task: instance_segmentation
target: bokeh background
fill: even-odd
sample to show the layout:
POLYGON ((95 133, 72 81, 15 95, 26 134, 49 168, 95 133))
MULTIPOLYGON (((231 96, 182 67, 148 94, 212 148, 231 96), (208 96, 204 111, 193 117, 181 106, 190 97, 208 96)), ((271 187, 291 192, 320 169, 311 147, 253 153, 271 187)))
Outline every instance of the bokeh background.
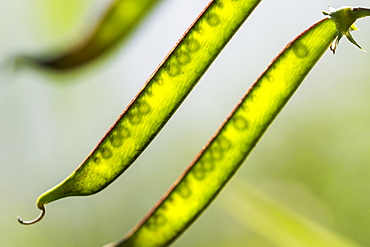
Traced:
MULTIPOLYGON (((15 221, 18 214, 28 221, 40 214, 34 203, 40 194, 58 183, 73 171, 88 154, 135 95, 175 43, 209 0, 163 0, 124 45, 97 62, 78 71, 60 74, 29 68, 16 71, 2 67, 0 79, 0 246, 44 247, 75 246, 101 246, 124 236, 152 207, 187 166, 217 129, 255 79, 286 44, 302 31, 323 17, 321 10, 327 9, 326 4, 338 7, 345 5, 369 5, 369 1, 317 0, 264 0, 227 46, 163 130, 127 172, 101 193, 88 197, 64 199, 46 206, 48 211, 44 220, 32 226, 22 226, 15 221)), ((335 56, 327 52, 319 62, 269 129, 240 170, 211 206, 173 246, 253 246, 281 246, 277 241, 268 237, 270 222, 266 221, 264 230, 255 227, 254 223, 237 217, 233 208, 237 204, 239 211, 248 199, 244 197, 239 185, 247 183, 257 191, 334 235, 360 246, 370 246, 370 91, 369 76, 370 56, 343 39, 335 56)), ((71 46, 84 36, 109 2, 104 0, 65 0, 43 1, 43 0, 0 1, 0 60, 15 54, 37 54, 45 52, 58 52, 71 46)), ((356 22, 361 31, 353 33, 356 40, 366 49, 370 50, 370 18, 356 22)))

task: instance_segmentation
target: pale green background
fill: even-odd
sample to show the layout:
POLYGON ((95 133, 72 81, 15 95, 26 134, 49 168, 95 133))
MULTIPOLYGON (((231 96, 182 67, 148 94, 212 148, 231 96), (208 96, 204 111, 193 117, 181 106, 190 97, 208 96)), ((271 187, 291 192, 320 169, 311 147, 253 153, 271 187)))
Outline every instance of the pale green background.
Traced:
MULTIPOLYGON (((48 205, 46 218, 34 226, 22 226, 15 221, 18 214, 28 221, 39 215, 34 203, 39 194, 50 188, 70 174, 88 154, 135 95, 152 72, 209 0, 164 0, 145 21, 125 45, 101 61, 78 72, 59 75, 27 69, 16 72, 0 71, 0 246, 44 247, 75 246, 100 246, 120 238, 142 218, 182 172, 216 130, 255 79, 283 47, 300 32, 323 17, 321 13, 328 3, 336 7, 344 5, 370 5, 369 1, 277 0, 264 0, 224 50, 184 103, 155 140, 127 172, 104 191, 91 197, 65 199, 48 205)), ((370 246, 370 93, 369 76, 370 54, 361 51, 343 39, 335 56, 327 52, 310 74, 259 143, 255 150, 234 179, 247 181, 283 204, 336 234, 363 246, 370 246)), ((0 59, 15 54, 36 54, 58 48, 66 48, 84 35, 108 1, 85 1, 0 0, 0 59)), ((223 197, 236 183, 231 182, 208 210, 173 246, 248 246, 255 247, 276 245, 231 217, 220 205, 225 203, 223 197)), ((357 22, 361 30, 352 34, 358 43, 370 51, 370 18, 357 22)))

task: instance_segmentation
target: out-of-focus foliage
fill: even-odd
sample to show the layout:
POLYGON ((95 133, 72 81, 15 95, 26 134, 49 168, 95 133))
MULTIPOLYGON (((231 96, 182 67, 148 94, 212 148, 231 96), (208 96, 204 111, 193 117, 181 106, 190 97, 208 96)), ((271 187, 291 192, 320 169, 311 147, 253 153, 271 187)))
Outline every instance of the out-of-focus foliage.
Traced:
MULTIPOLYGON (((139 1, 133 0, 114 0, 109 5, 102 16, 94 23, 90 24, 93 28, 90 34, 83 34, 77 45, 73 43, 70 48, 60 54, 49 55, 49 57, 44 57, 41 55, 34 55, 34 57, 24 56, 16 57, 16 61, 21 65, 24 63, 39 66, 48 69, 64 71, 66 70, 75 69, 92 62, 109 52, 112 52, 116 46, 126 39, 132 33, 142 20, 156 4, 160 0, 143 0, 139 1)), ((44 20, 49 21, 49 18, 44 20)))
MULTIPOLYGON (((37 209, 33 208, 35 196, 45 188, 64 178, 88 153, 122 111, 180 36, 206 4, 207 0, 187 1, 165 1, 143 24, 115 57, 99 68, 65 76, 55 76, 26 71, 16 74, 0 74, 0 167, 0 202, 0 246, 100 246, 122 236, 146 213, 179 175, 220 124, 250 85, 243 82, 253 81, 283 46, 305 28, 322 17, 320 10, 326 9, 326 1, 264 1, 252 16, 250 22, 236 35, 164 130, 128 172, 103 193, 89 198, 65 200, 49 208, 49 217, 38 225, 27 228, 16 223, 15 215, 35 215, 37 209), (50 84, 50 81, 68 81, 73 83, 62 85, 50 84)), ((367 67, 369 55, 342 41, 335 57, 327 52, 281 114, 267 132, 245 166, 240 171, 237 176, 244 179, 276 200, 331 232, 362 246, 369 245, 370 212, 368 208, 370 201, 370 190, 368 185, 369 163, 369 88, 367 67)), ((22 51, 38 50, 62 44, 77 37, 82 25, 93 8, 90 0, 76 15, 63 16, 63 22, 76 24, 62 30, 48 23, 39 22, 41 16, 47 14, 45 2, 18 1, 0 1, 0 58, 22 51)), ((229 215, 218 203, 227 203, 227 188, 210 208, 174 246, 206 245, 219 246, 277 246, 260 233, 256 233, 229 215)), ((357 23, 362 32, 356 32, 356 40, 366 49, 370 48, 369 31, 364 20, 357 23)), ((366 0, 350 2, 342 0, 328 3, 335 7, 346 5, 367 5, 366 0)), ((58 12, 65 1, 54 1, 58 12)), ((232 182, 229 187, 239 186, 232 182)))
POLYGON ((269 240, 277 246, 292 247, 300 246, 304 247, 321 246, 354 247, 357 245, 337 234, 334 234, 323 227, 296 213, 273 199, 245 181, 239 180, 236 186, 233 187, 224 200, 222 205, 235 219, 257 233, 259 233, 269 240))

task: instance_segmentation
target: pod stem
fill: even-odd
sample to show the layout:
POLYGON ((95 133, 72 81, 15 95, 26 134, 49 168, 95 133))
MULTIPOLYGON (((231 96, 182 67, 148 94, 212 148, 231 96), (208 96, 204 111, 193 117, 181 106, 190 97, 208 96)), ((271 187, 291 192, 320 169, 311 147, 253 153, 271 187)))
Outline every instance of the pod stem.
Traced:
POLYGON ((44 205, 42 205, 38 208, 40 208, 41 212, 37 218, 33 220, 29 221, 25 221, 19 216, 17 216, 17 218, 18 222, 24 225, 30 225, 38 222, 42 220, 45 215, 46 211, 46 209, 44 205))

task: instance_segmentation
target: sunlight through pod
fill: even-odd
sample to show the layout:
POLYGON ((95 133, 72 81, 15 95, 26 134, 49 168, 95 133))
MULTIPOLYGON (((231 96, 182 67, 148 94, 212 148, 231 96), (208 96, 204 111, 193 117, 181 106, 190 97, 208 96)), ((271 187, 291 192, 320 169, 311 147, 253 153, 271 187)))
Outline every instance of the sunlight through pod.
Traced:
POLYGON ((284 50, 278 55, 252 86, 216 134, 202 150, 190 166, 165 195, 139 224, 121 240, 106 246, 111 247, 167 246, 177 238, 207 207, 236 172, 253 149, 261 137, 313 67, 329 47, 334 40, 338 37, 337 22, 344 22, 348 29, 355 20, 346 18, 349 12, 353 11, 357 8, 350 8, 344 12, 340 11, 335 17, 337 21, 332 18, 327 18, 318 22, 302 33, 294 40, 286 46, 284 50))
MULTIPOLYGON (((135 98, 97 146, 91 153, 73 173, 58 185, 41 195, 37 200, 37 207, 44 211, 44 205, 56 200, 66 197, 91 195, 100 191, 111 183, 128 168, 149 144, 158 133, 184 100, 216 57, 261 0, 241 1, 215 0, 210 2, 191 27, 141 90, 135 98)), ((39 221, 44 216, 43 212, 37 220, 26 222, 18 218, 19 222, 29 224, 39 221)))

